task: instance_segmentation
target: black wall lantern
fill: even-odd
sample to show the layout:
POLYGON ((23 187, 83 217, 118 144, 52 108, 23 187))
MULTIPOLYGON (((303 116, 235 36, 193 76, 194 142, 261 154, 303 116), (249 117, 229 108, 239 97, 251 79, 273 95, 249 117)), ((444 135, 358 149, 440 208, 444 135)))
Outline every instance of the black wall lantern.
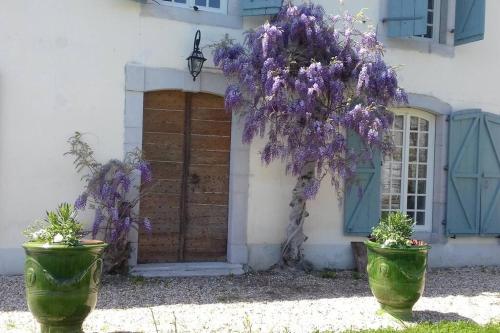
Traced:
POLYGON ((201 38, 201 33, 198 29, 195 35, 193 50, 192 54, 187 58, 188 62, 188 67, 190 72, 193 77, 193 81, 195 81, 197 76, 199 75, 202 69, 204 62, 208 59, 206 59, 201 51, 200 52, 199 46, 201 38))

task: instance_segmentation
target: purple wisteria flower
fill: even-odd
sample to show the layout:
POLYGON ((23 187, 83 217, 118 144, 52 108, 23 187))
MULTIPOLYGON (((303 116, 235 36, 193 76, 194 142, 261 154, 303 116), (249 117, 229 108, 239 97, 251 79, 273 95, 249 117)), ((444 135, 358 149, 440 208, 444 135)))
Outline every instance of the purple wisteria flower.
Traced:
POLYGON ((105 164, 100 164, 93 159, 93 150, 82 140, 80 132, 76 134, 68 140, 72 147, 68 154, 75 156, 75 165, 78 171, 88 169, 88 174, 84 176, 86 183, 83 193, 75 200, 75 209, 82 210, 88 207, 95 209, 94 221, 92 225, 92 238, 100 237, 110 245, 106 248, 105 262, 112 263, 107 265, 107 271, 124 271, 124 267, 115 267, 126 263, 129 255, 128 234, 132 228, 144 228, 146 232, 151 233, 152 229, 151 221, 147 218, 139 216, 134 208, 137 204, 146 187, 142 186, 152 182, 152 173, 150 164, 142 159, 140 151, 129 153, 124 161, 113 159, 105 164), (140 186, 132 186, 134 179, 140 179, 140 186))
POLYGON ((87 202, 88 194, 84 192, 77 198, 74 205, 77 210, 81 210, 85 209, 87 202))
POLYGON ((392 105, 407 102, 406 93, 398 87, 396 71, 383 61, 383 47, 372 30, 363 32, 356 28, 357 21, 361 17, 347 14, 335 16, 326 15, 322 7, 309 3, 296 6, 290 3, 284 6, 272 20, 247 33, 243 45, 226 39, 217 44, 214 50, 214 62, 230 81, 225 97, 226 110, 240 115, 244 122, 243 142, 250 143, 257 136, 267 138, 261 153, 261 159, 266 165, 277 159, 286 162, 286 171, 295 176, 300 176, 308 164, 315 163, 315 179, 304 188, 304 197, 309 200, 315 196, 325 175, 330 175, 332 184, 338 189, 344 180, 350 181, 355 175, 356 165, 372 158, 372 153, 360 154, 349 149, 346 138, 348 132, 356 132, 370 151, 389 152, 392 146, 387 136, 393 117, 388 108, 392 105))

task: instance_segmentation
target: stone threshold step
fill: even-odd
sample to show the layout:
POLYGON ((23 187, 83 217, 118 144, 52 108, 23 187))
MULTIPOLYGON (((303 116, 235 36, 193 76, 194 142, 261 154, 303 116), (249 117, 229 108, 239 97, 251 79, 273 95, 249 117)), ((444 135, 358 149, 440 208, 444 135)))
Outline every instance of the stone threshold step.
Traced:
POLYGON ((189 263, 166 263, 144 264, 140 264, 134 267, 131 272, 131 275, 135 276, 152 277, 183 277, 206 276, 240 275, 245 273, 241 264, 235 264, 220 262, 191 262, 189 263))

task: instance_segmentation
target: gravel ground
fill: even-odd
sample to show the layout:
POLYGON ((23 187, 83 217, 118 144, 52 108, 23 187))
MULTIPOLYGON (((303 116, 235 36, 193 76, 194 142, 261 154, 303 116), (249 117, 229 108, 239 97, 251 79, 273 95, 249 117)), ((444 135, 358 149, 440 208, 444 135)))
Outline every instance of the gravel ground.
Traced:
MULTIPOLYGON (((322 278, 319 273, 311 274, 283 272, 267 272, 225 277, 153 279, 105 277, 96 310, 91 313, 84 325, 85 332, 279 332, 300 332, 309 333, 317 329, 339 331, 350 329, 374 328, 401 325, 389 317, 376 314, 378 306, 371 294, 366 279, 360 278, 349 271, 341 271, 333 278, 322 278)), ((470 268, 433 270, 427 274, 427 283, 424 295, 414 307, 415 321, 471 320, 481 324, 500 320, 500 267, 474 267, 470 268)), ((0 277, 0 332, 38 332, 37 324, 26 308, 22 276, 10 277, 0 277)))

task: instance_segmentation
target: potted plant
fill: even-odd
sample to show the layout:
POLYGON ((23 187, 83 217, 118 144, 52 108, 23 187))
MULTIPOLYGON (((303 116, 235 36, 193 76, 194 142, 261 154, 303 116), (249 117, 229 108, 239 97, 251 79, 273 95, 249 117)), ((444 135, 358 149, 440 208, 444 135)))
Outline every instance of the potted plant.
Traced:
POLYGON ((102 267, 102 254, 106 246, 104 242, 92 240, 79 240, 83 235, 82 226, 76 219, 77 212, 71 204, 63 203, 54 211, 48 212, 44 220, 37 223, 25 231, 29 241, 22 245, 26 253, 25 270, 25 283, 27 300, 29 309, 41 325, 41 332, 82 332, 82 323, 96 305, 98 288, 100 283, 102 267))
POLYGON ((412 320, 412 307, 418 301, 424 290, 428 251, 430 247, 422 241, 412 240, 414 221, 402 212, 392 212, 381 219, 380 223, 373 229, 370 239, 366 241, 368 260, 367 269, 371 291, 381 305, 381 309, 401 320, 412 320))

